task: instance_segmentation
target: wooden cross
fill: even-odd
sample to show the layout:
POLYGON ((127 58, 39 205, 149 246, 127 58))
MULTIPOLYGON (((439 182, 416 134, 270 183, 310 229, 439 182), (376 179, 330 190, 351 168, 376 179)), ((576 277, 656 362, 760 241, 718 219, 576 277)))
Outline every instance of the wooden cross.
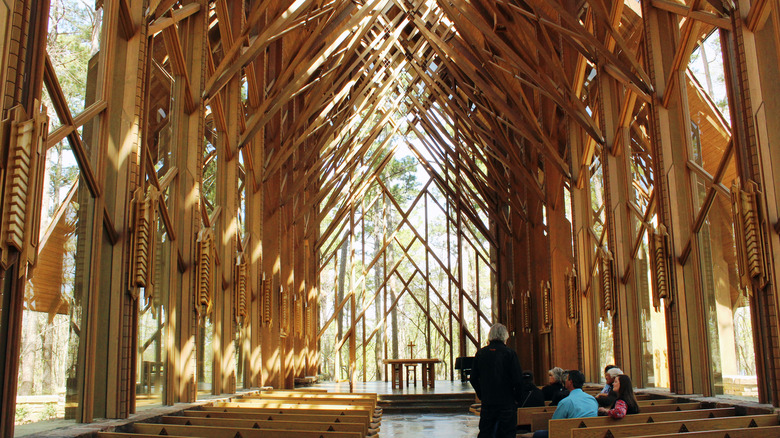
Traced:
POLYGON ((414 343, 410 341, 410 343, 408 345, 410 351, 409 358, 413 358, 413 348, 415 345, 414 343))

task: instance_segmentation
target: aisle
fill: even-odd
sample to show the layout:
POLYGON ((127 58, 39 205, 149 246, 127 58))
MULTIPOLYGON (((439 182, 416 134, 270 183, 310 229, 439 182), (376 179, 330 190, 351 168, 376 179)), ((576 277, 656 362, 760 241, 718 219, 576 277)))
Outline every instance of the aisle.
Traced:
POLYGON ((458 438, 475 437, 478 432, 479 416, 468 413, 464 414, 383 414, 380 437, 427 438, 458 438))

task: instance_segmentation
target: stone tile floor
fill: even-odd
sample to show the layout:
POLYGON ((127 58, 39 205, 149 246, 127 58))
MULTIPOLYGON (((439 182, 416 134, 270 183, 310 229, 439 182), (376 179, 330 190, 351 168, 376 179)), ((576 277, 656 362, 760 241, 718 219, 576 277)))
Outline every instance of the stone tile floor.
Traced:
POLYGON ((382 418, 380 437, 428 438, 455 438, 476 437, 478 432, 479 416, 471 414, 384 414, 382 418))

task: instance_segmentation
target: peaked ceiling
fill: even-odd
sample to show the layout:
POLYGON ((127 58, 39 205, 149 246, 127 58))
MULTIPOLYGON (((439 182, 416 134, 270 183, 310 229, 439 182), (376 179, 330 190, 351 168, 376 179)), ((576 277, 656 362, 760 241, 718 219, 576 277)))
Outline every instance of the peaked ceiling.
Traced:
MULTIPOLYGON (((246 93, 238 143, 225 146, 230 157, 241 149, 263 146, 263 131, 274 118, 294 117, 281 134, 280 148, 265 148, 264 163, 251 163, 251 154, 243 153, 246 165, 265 172, 253 172, 255 188, 295 153, 316 165, 307 171, 305 182, 319 177, 321 201, 330 193, 329 208, 359 197, 387 163, 395 147, 391 133, 418 139, 409 146, 422 162, 443 193, 468 209, 506 204, 523 211, 511 188, 523 187, 544 201, 544 193, 539 174, 552 165, 566 178, 571 178, 571 163, 587 165, 595 150, 606 142, 598 121, 598 87, 593 76, 601 71, 615 79, 641 103, 650 101, 651 82, 641 66, 641 21, 636 0, 608 4, 604 1, 492 0, 344 0, 246 1, 238 14, 229 0, 217 0, 209 5, 209 55, 205 90, 200 98, 209 106, 208 119, 217 131, 225 131, 224 89, 231 80, 240 76, 246 93), (583 156, 571 157, 566 131, 573 122, 590 138, 583 156), (467 182, 468 190, 456 191, 469 199, 456 200, 450 173, 467 182)), ((180 20, 198 11, 193 5, 177 6, 175 1, 157 0, 150 9, 151 26, 165 19, 180 20)), ((162 32, 169 55, 177 47, 170 41, 178 38, 169 27, 162 32)), ((176 56, 171 56, 172 71, 176 74, 176 56)))

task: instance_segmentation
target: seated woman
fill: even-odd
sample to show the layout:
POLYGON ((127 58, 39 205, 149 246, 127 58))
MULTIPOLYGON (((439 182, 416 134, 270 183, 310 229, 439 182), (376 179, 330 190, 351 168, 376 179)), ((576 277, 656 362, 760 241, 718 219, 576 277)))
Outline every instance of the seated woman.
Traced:
POLYGON ((548 375, 549 383, 542 388, 545 400, 551 401, 551 406, 557 406, 559 401, 567 396, 569 392, 565 387, 565 371, 561 368, 555 367, 548 371, 548 375))
POLYGON ((633 389, 630 377, 624 374, 616 376, 612 385, 613 389, 617 394, 617 398, 611 409, 600 407, 598 410, 600 415, 607 415, 615 419, 619 419, 628 414, 634 414, 639 413, 639 407, 633 389))
POLYGON ((519 408, 530 407, 540 407, 544 406, 544 396, 543 391, 534 384, 532 372, 524 372, 522 375, 522 384, 517 402, 519 408))

